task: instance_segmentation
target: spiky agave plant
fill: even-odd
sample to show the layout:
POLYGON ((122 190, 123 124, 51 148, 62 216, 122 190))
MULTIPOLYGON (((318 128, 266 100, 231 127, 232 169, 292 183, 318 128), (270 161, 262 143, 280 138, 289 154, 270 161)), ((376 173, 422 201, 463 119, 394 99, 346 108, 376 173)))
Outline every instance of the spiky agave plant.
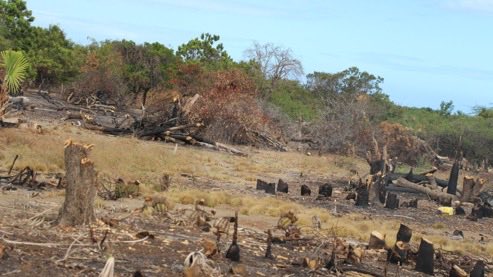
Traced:
POLYGON ((27 71, 29 66, 29 62, 22 52, 18 51, 8 50, 0 52, 0 66, 3 70, 4 76, 3 78, 2 89, 4 93, 14 95, 18 94, 20 91, 21 84, 25 79, 27 75, 27 71))

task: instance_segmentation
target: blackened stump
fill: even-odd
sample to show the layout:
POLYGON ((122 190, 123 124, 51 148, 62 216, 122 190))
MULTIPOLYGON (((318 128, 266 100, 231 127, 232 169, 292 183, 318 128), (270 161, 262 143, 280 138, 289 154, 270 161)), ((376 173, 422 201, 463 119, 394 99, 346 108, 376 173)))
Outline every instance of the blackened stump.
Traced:
POLYGON ((303 184, 301 187, 301 196, 310 196, 311 194, 311 190, 307 185, 303 184))
POLYGON ((318 193, 320 196, 327 197, 331 197, 332 193, 332 186, 330 184, 326 183, 324 184, 319 186, 319 190, 318 193))
POLYGON ((288 183, 284 182, 282 179, 279 179, 277 186, 277 192, 288 193, 289 191, 289 187, 288 183))

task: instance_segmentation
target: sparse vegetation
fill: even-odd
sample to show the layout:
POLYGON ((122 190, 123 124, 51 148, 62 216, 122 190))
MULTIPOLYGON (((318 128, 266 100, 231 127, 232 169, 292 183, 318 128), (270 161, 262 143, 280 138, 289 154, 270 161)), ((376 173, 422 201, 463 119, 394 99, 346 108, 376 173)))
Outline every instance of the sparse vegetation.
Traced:
MULTIPOLYGON (((99 195, 87 202, 87 218, 78 223, 93 221, 94 225, 82 230, 94 242, 98 242, 98 255, 113 248, 103 244, 108 234, 111 242, 130 243, 122 252, 145 253, 129 237, 157 249, 160 256, 164 248, 177 249, 181 261, 185 252, 174 244, 177 232, 183 245, 194 244, 197 238, 215 228, 217 240, 222 234, 212 222, 231 223, 233 213, 240 214, 241 237, 238 242, 242 248, 249 227, 261 238, 265 231, 286 231, 285 238, 313 235, 333 243, 339 238, 358 241, 353 246, 367 241, 372 230, 384 234, 387 246, 396 245, 395 233, 403 221, 413 227, 412 244, 417 245, 422 238, 430 239, 438 250, 467 255, 492 256, 493 248, 490 237, 484 244, 481 221, 465 226, 465 217, 440 216, 435 213, 439 205, 424 196, 406 200, 406 207, 399 210, 399 199, 393 197, 395 206, 383 208, 380 192, 386 193, 386 166, 392 161, 401 163, 393 175, 398 191, 400 177, 412 168, 417 172, 430 172, 431 158, 447 160, 434 154, 456 157, 463 155, 474 163, 482 162, 486 168, 493 160, 493 109, 488 107, 476 107, 473 114, 454 112, 453 101, 443 101, 438 109, 399 106, 382 90, 383 78, 353 66, 339 72, 312 72, 303 77, 303 66, 291 49, 271 44, 256 43, 246 51, 246 60, 233 60, 219 35, 204 33, 173 49, 166 42, 142 43, 126 40, 93 41, 88 45, 80 45, 69 40, 60 26, 33 27, 34 17, 23 0, 0 0, 0 106, 15 99, 13 123, 0 120, 0 172, 6 173, 16 156, 13 172, 29 167, 27 180, 53 186, 56 179, 60 188, 69 181, 60 177, 66 171, 62 146, 65 140, 73 138, 80 142, 95 145, 89 161, 86 155, 73 159, 72 183, 83 184, 76 179, 80 165, 90 166, 91 177, 84 182, 99 185, 99 195), (272 197, 254 186, 260 177, 270 187, 281 178, 287 184, 272 197), (47 109, 24 105, 34 94, 51 105, 47 109), (297 218, 283 228, 275 229, 277 220, 287 213, 297 218), (209 150, 229 147, 226 143, 237 146, 241 156, 209 150), (116 131, 95 122, 98 115, 114 123, 116 131), (463 228, 466 236, 457 240, 450 239, 453 228, 463 228), (316 195, 319 184, 324 184, 333 195, 316 195), (383 166, 377 174, 368 176, 368 163, 373 169, 373 164, 383 166), (59 119, 61 114, 71 110, 72 124, 59 119), (123 136, 109 136, 87 130, 90 120, 95 130, 123 136), (43 128, 2 128, 36 124, 39 119, 43 128), (138 218, 119 230, 116 225, 133 216, 138 218), (191 127, 196 131, 171 135, 170 129, 181 130, 191 127), (106 233, 100 243, 93 237, 98 228, 106 233), (362 158, 372 147, 375 153, 366 163, 362 158), (130 121, 123 129, 115 113, 130 121), (152 244, 147 242, 151 237, 150 231, 161 237, 152 244), (416 210, 418 199, 424 202, 424 211, 416 210), (97 220, 102 214, 122 217, 97 220), (360 206, 373 209, 356 210, 355 201, 360 206), (194 216, 192 221, 184 217, 189 213, 194 216), (137 228, 148 228, 134 235, 137 228), (140 136, 139 131, 152 131, 140 136)), ((0 206, 18 213, 0 215, 1 224, 20 214, 22 224, 8 226, 24 232, 21 237, 50 239, 61 237, 48 227, 45 213, 59 206, 64 191, 25 193, 22 187, 18 195, 27 195, 12 206, 0 206), (45 212, 37 211, 44 205, 51 206, 45 212), (26 220, 26 211, 36 215, 26 220)), ((446 181, 423 173, 417 183, 430 182, 430 188, 423 192, 431 199, 429 191, 437 192, 449 199, 459 199, 454 191, 448 194, 435 188, 446 181)), ((0 199, 6 202, 16 176, 9 172, 0 199)), ((70 246, 63 260, 55 263, 59 268, 68 258, 74 243, 82 243, 81 234, 70 246)), ((4 249, 1 242, 18 243, 2 239, 14 232, 1 230, 0 253, 4 249)), ((324 241, 314 252, 328 251, 324 241)), ((206 258, 201 250, 188 256, 206 258)), ((67 193, 75 203, 80 195, 67 193)))

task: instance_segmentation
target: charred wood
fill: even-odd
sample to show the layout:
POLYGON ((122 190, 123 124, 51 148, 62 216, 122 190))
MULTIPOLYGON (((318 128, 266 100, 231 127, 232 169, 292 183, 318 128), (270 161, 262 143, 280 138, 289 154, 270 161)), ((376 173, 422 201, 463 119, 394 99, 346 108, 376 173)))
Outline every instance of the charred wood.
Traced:
POLYGON ((421 242, 418 250, 415 270, 423 273, 433 275, 434 273, 434 256, 435 256, 433 243, 430 241, 422 237, 421 242))
POLYGON ((289 187, 288 183, 285 182, 281 179, 278 180, 277 188, 277 192, 288 193, 289 191, 289 187))
POLYGON ((447 193, 449 194, 456 195, 457 191, 457 187, 459 174, 459 164, 457 160, 456 160, 453 165, 451 170, 448 184, 447 189, 447 193))

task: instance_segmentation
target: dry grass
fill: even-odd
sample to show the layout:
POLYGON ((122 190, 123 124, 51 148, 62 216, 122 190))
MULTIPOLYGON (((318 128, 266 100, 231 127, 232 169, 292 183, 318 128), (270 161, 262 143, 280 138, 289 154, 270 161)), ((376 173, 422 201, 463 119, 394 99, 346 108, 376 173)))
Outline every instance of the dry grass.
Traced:
MULTIPOLYGON (((386 236, 387 245, 394 245, 397 232, 401 221, 385 218, 368 218, 367 216, 359 214, 349 214, 342 217, 334 216, 327 209, 315 208, 308 208, 299 204, 278 199, 274 197, 258 197, 231 194, 223 191, 206 192, 198 189, 189 189, 181 190, 175 188, 164 194, 173 202, 183 204, 192 204, 201 199, 205 200, 205 205, 211 207, 215 207, 223 205, 239 210, 242 215, 264 215, 278 218, 281 213, 288 211, 293 211, 298 217, 298 224, 302 227, 312 227, 312 216, 318 216, 322 224, 323 233, 329 236, 335 235, 339 237, 350 238, 360 241, 368 241, 371 231, 378 231, 386 236)), ((489 244, 483 245, 472 239, 458 240, 452 240, 438 230, 436 232, 428 230, 424 232, 418 230, 425 230, 424 226, 416 225, 411 227, 414 231, 412 242, 417 246, 423 236, 434 242, 436 248, 461 253, 469 253, 477 255, 493 255, 493 244, 489 244)))
POLYGON ((39 172, 63 172, 63 142, 69 138, 78 142, 95 144, 91 157, 100 173, 114 178, 119 177, 129 180, 138 179, 143 182, 151 184, 158 183, 159 178, 165 173, 176 176, 182 174, 204 177, 213 181, 242 185, 251 184, 260 176, 275 179, 288 176, 297 176, 301 172, 308 176, 327 177, 346 177, 349 167, 360 168, 361 172, 365 170, 365 164, 360 161, 350 161, 346 158, 335 156, 326 157, 310 156, 292 152, 278 153, 250 148, 241 149, 249 154, 248 158, 235 156, 225 153, 212 151, 200 148, 179 146, 175 153, 174 145, 155 142, 143 141, 132 138, 106 136, 68 126, 64 126, 56 128, 45 128, 45 134, 37 134, 27 129, 1 129, 0 144, 0 168, 8 168, 16 154, 21 155, 15 166, 16 170, 29 165, 39 172))
MULTIPOLYGON (((38 134, 26 129, 0 129, 0 168, 8 168, 16 154, 21 155, 14 168, 19 169, 29 165, 39 172, 63 172, 63 142, 70 138, 77 142, 96 144, 91 156, 99 172, 113 178, 120 177, 126 180, 139 180, 144 183, 142 192, 151 194, 160 177, 165 173, 175 177, 183 173, 194 176, 204 177, 212 181, 237 185, 253 184, 257 177, 274 179, 298 176, 301 171, 306 175, 322 178, 347 177, 350 170, 356 170, 362 173, 367 170, 365 162, 341 156, 308 156, 298 153, 279 153, 249 148, 241 149, 250 154, 248 158, 197 148, 180 146, 175 153, 173 145, 127 138, 105 136, 66 126, 51 129, 45 128, 45 134, 38 134)), ((316 215, 320 218, 323 227, 329 235, 335 234, 341 237, 348 237, 367 242, 371 231, 375 230, 387 235, 387 243, 392 246, 400 221, 383 218, 369 218, 359 214, 346 215, 342 217, 335 217, 326 210, 317 208, 308 208, 296 203, 280 200, 273 197, 256 198, 252 196, 233 194, 222 191, 207 192, 196 189, 180 189, 175 186, 166 195, 173 203, 192 204, 198 199, 204 199, 206 204, 211 207, 223 205, 237 209, 244 215, 263 215, 277 217, 283 212, 291 210, 297 214, 301 226, 309 227, 312 223, 311 218, 316 215)), ((425 236, 435 242, 436 246, 451 251, 458 251, 484 255, 493 255, 493 244, 482 245, 470 239, 462 241, 452 241, 443 235, 443 224, 435 224, 425 236)), ((416 230, 413 241, 417 244, 424 234, 416 230)), ((425 229, 426 226, 412 226, 415 230, 425 229)), ((98 206, 105 206, 101 201, 98 206)))

